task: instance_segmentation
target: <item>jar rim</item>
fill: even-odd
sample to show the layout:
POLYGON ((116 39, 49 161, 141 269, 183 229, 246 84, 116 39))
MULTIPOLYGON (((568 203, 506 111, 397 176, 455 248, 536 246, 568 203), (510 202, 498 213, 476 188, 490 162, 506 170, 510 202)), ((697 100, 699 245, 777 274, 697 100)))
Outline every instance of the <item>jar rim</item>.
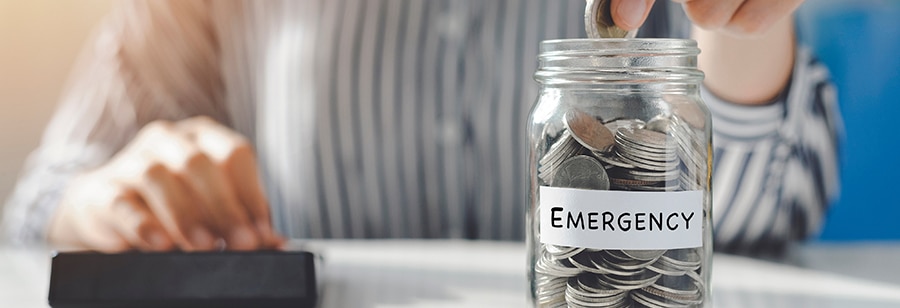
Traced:
POLYGON ((700 50, 695 40, 689 39, 665 38, 645 38, 633 39, 611 38, 594 39, 586 38, 578 38, 574 39, 561 39, 545 40, 540 43, 540 56, 547 56, 559 54, 588 53, 595 55, 601 55, 637 53, 641 53, 650 52, 661 55, 676 55, 695 56, 699 54, 700 50))

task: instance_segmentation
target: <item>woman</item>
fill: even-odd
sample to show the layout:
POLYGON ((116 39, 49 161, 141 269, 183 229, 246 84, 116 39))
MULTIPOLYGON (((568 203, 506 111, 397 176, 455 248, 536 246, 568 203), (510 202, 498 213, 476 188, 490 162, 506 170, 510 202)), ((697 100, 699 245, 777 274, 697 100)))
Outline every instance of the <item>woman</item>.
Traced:
MULTIPOLYGON (((127 3, 105 22, 82 59, 74 80, 39 147, 31 157, 10 203, 6 221, 13 238, 104 250, 208 250, 223 243, 232 249, 257 249, 280 244, 279 233, 292 237, 358 238, 381 237, 520 239, 524 233, 524 124, 538 87, 533 80, 538 44, 543 39, 583 37, 583 1, 534 0, 487 1, 322 0, 249 2, 137 1, 127 3)), ((824 68, 795 43, 792 13, 802 0, 703 0, 683 1, 621 0, 611 3, 615 22, 624 29, 640 28, 640 37, 694 37, 703 51, 698 64, 707 75, 703 95, 715 118, 714 218, 717 249, 740 252, 775 251, 817 229, 829 200, 837 193, 836 141, 839 124, 834 94, 824 68)))

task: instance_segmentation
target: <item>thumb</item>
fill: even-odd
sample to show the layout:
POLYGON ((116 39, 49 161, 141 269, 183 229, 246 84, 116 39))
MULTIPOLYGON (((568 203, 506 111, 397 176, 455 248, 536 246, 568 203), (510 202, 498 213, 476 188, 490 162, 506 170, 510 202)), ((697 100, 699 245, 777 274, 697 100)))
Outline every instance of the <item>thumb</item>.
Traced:
POLYGON ((654 0, 611 0, 611 14, 616 25, 622 29, 630 31, 639 28, 644 22, 648 16, 651 8, 653 6, 654 0))

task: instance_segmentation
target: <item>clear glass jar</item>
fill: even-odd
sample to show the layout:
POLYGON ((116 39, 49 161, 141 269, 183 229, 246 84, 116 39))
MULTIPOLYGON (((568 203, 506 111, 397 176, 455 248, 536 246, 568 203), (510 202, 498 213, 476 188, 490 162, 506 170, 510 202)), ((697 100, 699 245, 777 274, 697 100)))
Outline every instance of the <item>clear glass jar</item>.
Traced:
POLYGON ((538 307, 709 307, 712 239, 710 179, 711 171, 711 133, 709 112, 699 96, 703 73, 696 68, 698 51, 696 41, 677 39, 573 39, 541 42, 538 70, 534 77, 542 86, 528 124, 529 154, 529 187, 527 225, 531 303, 538 307))

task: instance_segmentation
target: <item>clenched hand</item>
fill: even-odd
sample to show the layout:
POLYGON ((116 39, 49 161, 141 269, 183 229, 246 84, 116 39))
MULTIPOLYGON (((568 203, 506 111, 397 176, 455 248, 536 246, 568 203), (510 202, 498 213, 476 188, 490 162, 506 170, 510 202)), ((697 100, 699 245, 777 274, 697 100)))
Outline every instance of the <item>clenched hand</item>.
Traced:
POLYGON ((270 221, 268 203, 261 187, 253 149, 242 136, 206 117, 198 117, 177 122, 156 121, 145 126, 129 144, 104 165, 75 177, 66 190, 50 226, 49 240, 54 243, 110 252, 137 249, 145 251, 160 251, 176 249, 191 251, 214 249, 224 243, 228 249, 243 250, 278 247, 283 240, 273 232, 270 221))

